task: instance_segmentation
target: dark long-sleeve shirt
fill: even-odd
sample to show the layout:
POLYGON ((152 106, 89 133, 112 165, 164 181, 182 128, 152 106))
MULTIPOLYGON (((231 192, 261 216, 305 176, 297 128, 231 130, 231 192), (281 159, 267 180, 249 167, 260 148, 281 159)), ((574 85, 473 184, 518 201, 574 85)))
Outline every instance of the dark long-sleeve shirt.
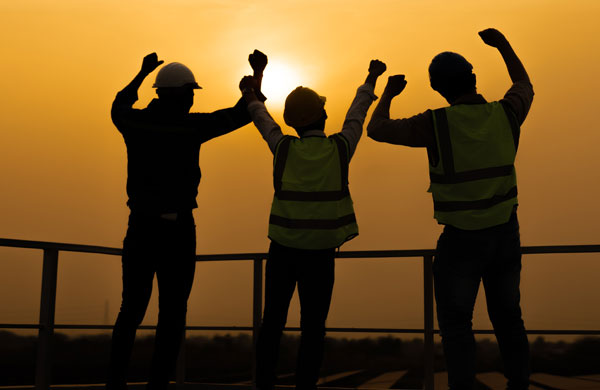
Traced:
POLYGON ((127 87, 118 93, 113 103, 111 113, 113 122, 124 138, 127 147, 128 165, 127 192, 129 199, 127 203, 132 211, 156 214, 186 211, 197 207, 196 198, 201 175, 199 164, 199 154, 201 144, 213 138, 226 134, 251 122, 244 99, 240 99, 235 106, 210 113, 198 113, 176 114, 159 99, 153 99, 145 109, 133 109, 133 105, 138 98, 136 89, 127 87))

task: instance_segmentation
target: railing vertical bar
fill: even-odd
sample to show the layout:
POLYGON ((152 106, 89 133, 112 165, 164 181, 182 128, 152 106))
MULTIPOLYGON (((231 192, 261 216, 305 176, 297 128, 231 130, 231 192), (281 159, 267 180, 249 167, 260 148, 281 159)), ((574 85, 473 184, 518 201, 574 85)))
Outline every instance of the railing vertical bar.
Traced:
POLYGON ((424 271, 423 275, 424 281, 424 390, 434 390, 434 302, 433 279, 433 269, 432 271, 433 257, 430 255, 423 257, 423 267, 424 271))
POLYGON ((54 330, 55 312, 57 281, 58 259, 58 249, 44 249, 43 256, 42 284, 41 289, 40 314, 39 321, 40 328, 38 332, 38 340, 36 360, 35 386, 36 390, 45 390, 49 389, 51 382, 52 354, 52 346, 54 330))
POLYGON ((260 329, 262 314, 263 290, 263 258, 255 258, 253 262, 254 266, 253 289, 253 328, 252 332, 253 348, 252 371, 252 389, 256 390, 256 352, 259 329, 260 329))
POLYGON ((184 325, 180 347, 177 360, 176 373, 176 389, 181 390, 184 388, 185 380, 185 368, 186 364, 185 357, 186 332, 186 329, 184 325))

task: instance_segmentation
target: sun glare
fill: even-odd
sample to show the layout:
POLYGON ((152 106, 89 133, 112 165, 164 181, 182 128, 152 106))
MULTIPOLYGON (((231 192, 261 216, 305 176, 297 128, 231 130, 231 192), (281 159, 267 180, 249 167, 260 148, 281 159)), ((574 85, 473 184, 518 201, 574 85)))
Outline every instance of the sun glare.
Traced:
POLYGON ((270 104, 281 106, 283 105, 288 94, 295 88, 303 84, 297 71, 292 67, 287 64, 280 62, 272 62, 270 61, 265 70, 262 85, 262 89, 270 104))

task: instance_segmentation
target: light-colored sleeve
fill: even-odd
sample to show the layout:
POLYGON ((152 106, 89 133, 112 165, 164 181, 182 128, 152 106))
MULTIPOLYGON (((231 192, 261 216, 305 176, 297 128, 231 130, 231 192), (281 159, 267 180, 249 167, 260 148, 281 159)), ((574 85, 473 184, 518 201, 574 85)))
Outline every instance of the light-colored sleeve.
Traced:
POLYGON ((348 142, 350 155, 351 158, 355 151, 362 134, 365 119, 367 112, 373 101, 377 99, 377 97, 374 93, 374 85, 366 83, 358 87, 356 95, 346 115, 344 123, 342 128, 341 133, 348 142))
POLYGON ((274 153, 279 142, 284 136, 279 125, 276 123, 268 112, 264 104, 258 100, 253 102, 249 103, 247 108, 253 122, 261 134, 263 138, 267 143, 271 151, 274 153))

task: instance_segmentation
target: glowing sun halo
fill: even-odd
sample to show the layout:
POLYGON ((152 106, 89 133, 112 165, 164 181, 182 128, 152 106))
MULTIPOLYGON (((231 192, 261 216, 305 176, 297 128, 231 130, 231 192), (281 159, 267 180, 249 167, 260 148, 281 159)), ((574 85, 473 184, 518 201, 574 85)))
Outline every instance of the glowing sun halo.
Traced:
POLYGON ((269 61, 264 73, 262 84, 262 90, 267 97, 270 104, 283 105, 288 94, 294 89, 302 84, 302 83, 298 74, 294 69, 285 63, 269 61))

